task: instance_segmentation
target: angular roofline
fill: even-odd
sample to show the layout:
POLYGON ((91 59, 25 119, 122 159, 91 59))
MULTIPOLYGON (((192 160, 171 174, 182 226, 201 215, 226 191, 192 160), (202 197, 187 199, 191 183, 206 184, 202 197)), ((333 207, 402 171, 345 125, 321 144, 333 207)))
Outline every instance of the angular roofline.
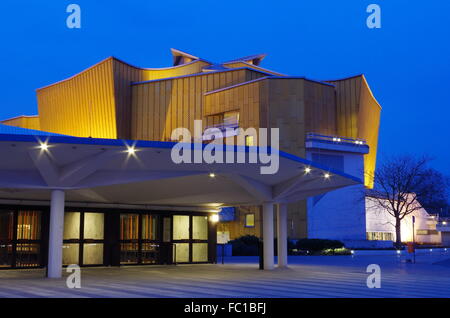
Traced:
POLYGON ((172 55, 178 54, 195 60, 200 60, 200 58, 198 57, 185 52, 174 48, 169 49, 171 50, 172 55))
POLYGON ((317 83, 317 84, 321 84, 326 86, 335 87, 335 85, 324 81, 318 80, 313 79, 302 76, 272 76, 271 79, 303 79, 307 81, 317 83))
POLYGON ((184 67, 188 65, 194 64, 199 62, 203 62, 207 64, 211 64, 210 62, 203 59, 198 59, 185 64, 184 64, 173 66, 158 68, 147 68, 139 67, 124 61, 115 57, 111 57, 115 60, 122 63, 134 68, 141 70, 148 71, 157 71, 173 69, 180 68, 184 67))
POLYGON ((37 92, 46 88, 48 88, 53 86, 70 80, 102 64, 110 60, 114 59, 115 58, 111 56, 109 57, 108 57, 83 70, 69 77, 51 84, 35 89, 36 93, 37 92))
POLYGON ((132 82, 131 86, 132 85, 137 85, 155 82, 158 82, 168 80, 179 79, 189 77, 194 77, 198 76, 215 74, 240 70, 247 70, 257 72, 262 74, 266 74, 268 76, 273 76, 272 74, 247 67, 242 67, 240 68, 231 68, 223 70, 211 71, 192 74, 178 76, 165 78, 157 79, 146 81, 136 82, 132 82))
POLYGON ((359 77, 361 77, 363 80, 371 96, 381 110, 383 108, 375 97, 368 83, 366 76, 363 73, 352 76, 335 80, 327 80, 324 82, 336 82, 348 80, 353 79, 359 77))
POLYGON ((52 136, 66 136, 66 135, 49 132, 44 131, 36 129, 32 129, 15 126, 0 123, 0 136, 3 135, 8 135, 15 136, 19 135, 24 136, 43 136, 47 137, 52 136), (4 131, 6 130, 7 132, 4 131))
POLYGON ((261 53, 263 54, 257 54, 246 56, 231 60, 229 60, 221 64, 223 64, 232 63, 241 61, 244 62, 251 60, 258 59, 262 60, 268 55, 265 53, 261 53))
POLYGON ((160 71, 164 70, 175 69, 187 66, 195 63, 202 62, 208 64, 212 64, 206 60, 200 59, 181 65, 174 66, 159 68, 146 68, 138 67, 122 60, 113 56, 110 56, 83 70, 69 77, 51 84, 36 89, 36 91, 39 91, 67 81, 71 80, 80 75, 106 62, 110 60, 114 60, 134 68, 137 69, 145 71, 160 71))
POLYGON ((16 120, 14 119, 25 118, 39 118, 39 115, 20 115, 13 117, 2 120, 0 120, 0 124, 6 122, 4 121, 16 120))
POLYGON ((376 103, 380 109, 381 111, 382 109, 382 107, 378 101, 375 97, 369 84, 368 83, 368 82, 364 74, 362 74, 362 78, 365 83, 366 86, 371 96, 376 103))
POLYGON ((205 96, 217 93, 231 89, 242 86, 247 85, 260 81, 272 78, 269 76, 265 76, 267 77, 263 77, 245 82, 225 87, 211 91, 205 92, 203 95, 205 96))
POLYGON ((244 61, 236 61, 232 62, 226 62, 219 65, 223 65, 226 67, 227 64, 241 63, 246 65, 251 68, 252 68, 266 72, 271 73, 273 73, 273 75, 281 76, 285 76, 287 75, 274 71, 273 71, 269 69, 261 67, 260 66, 251 64, 244 61))
POLYGON ((265 76, 267 77, 263 77, 249 81, 225 87, 204 93, 205 96, 216 93, 224 91, 235 88, 241 86, 264 80, 279 79, 301 79, 319 84, 325 85, 327 86, 334 87, 336 86, 332 84, 314 80, 305 77, 285 76, 287 77, 279 76, 265 76))
POLYGON ((365 75, 362 73, 360 73, 358 74, 346 77, 333 80, 323 80, 326 82, 335 82, 347 80, 363 76, 365 75))

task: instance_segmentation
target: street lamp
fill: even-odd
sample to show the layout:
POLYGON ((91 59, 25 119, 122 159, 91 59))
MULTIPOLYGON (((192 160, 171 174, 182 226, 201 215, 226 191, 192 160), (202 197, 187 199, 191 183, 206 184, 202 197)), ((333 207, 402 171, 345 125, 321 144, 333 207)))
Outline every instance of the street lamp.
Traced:
POLYGON ((412 221, 413 237, 413 262, 414 264, 416 263, 416 259, 415 242, 415 216, 412 216, 412 221))

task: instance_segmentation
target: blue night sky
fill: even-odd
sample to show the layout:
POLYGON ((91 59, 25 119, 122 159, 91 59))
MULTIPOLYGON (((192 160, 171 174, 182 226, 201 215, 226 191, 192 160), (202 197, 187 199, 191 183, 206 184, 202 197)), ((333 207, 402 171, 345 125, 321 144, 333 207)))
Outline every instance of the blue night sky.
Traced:
POLYGON ((381 0, 251 1, 238 0, 226 1, 163 1, 135 0, 129 1, 93 0, 2 0, 0 6, 1 72, 0 119, 37 112, 35 89, 68 77, 111 55, 142 67, 165 67, 171 64, 170 47, 177 48, 209 60, 218 62, 257 53, 268 53, 261 66, 290 75, 306 76, 315 79, 334 79, 364 73, 377 99, 383 107, 380 133, 379 158, 390 154, 403 153, 427 154, 436 158, 432 165, 450 176, 449 154, 450 80, 450 1, 446 0, 381 0), (66 28, 66 7, 71 3, 80 4, 82 11, 82 29, 76 30, 66 28), (366 7, 372 3, 380 4, 382 11, 382 29, 368 29, 366 25, 366 7))

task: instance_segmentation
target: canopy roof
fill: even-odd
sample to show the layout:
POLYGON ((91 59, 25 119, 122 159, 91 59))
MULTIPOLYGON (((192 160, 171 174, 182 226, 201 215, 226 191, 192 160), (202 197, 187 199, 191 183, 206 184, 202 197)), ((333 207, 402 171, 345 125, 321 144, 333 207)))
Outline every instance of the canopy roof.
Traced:
MULTIPOLYGON (((0 134, 0 152, 2 156, 0 163, 0 200, 32 200, 47 201, 50 197, 50 189, 65 189, 68 202, 115 204, 152 205, 213 207, 253 204, 265 202, 292 202, 339 188, 360 183, 359 179, 283 152, 279 155, 279 171, 274 175, 260 173, 260 169, 264 164, 235 163, 231 164, 175 164, 171 159, 171 152, 175 142, 132 141, 56 136, 5 134, 0 134), (305 173, 305 167, 312 169, 309 173, 305 173)), ((231 153, 260 151, 258 147, 229 147, 225 152, 231 153)))

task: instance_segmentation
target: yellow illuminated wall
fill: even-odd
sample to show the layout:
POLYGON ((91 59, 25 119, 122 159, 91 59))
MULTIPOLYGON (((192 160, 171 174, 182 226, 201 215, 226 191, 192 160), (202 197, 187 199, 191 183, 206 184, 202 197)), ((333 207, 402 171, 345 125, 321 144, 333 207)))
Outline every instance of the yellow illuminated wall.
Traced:
MULTIPOLYGON (((335 90, 333 86, 300 78, 270 78, 264 77, 257 80, 206 94, 204 114, 209 125, 219 123, 221 114, 230 111, 240 111, 239 126, 244 129, 252 127, 257 128, 261 127, 278 128, 280 135, 280 150, 300 156, 305 157, 305 143, 306 133, 311 132, 328 135, 336 135, 336 115, 335 90), (218 122, 210 122, 216 118, 219 118, 218 122)), ((297 238, 305 237, 307 232, 306 224, 306 200, 288 205, 288 215, 289 221, 297 225, 289 229, 289 236, 297 238)), ((233 222, 229 227, 231 237, 235 238, 244 232, 238 230, 243 225, 238 222, 233 222)), ((245 229, 244 233, 249 234, 251 230, 245 229)))
POLYGON ((270 128, 280 128, 280 150, 304 157, 305 155, 305 142, 307 133, 312 132, 327 135, 335 133, 336 129, 334 91, 334 87, 329 85, 304 79, 290 78, 280 78, 276 79, 268 79, 267 114, 270 128))
POLYGON ((223 90, 209 92, 205 96, 205 105, 204 114, 208 126, 220 123, 220 120, 225 112, 239 112, 239 124, 240 128, 246 129, 251 127, 257 129, 260 127, 260 115, 262 103, 261 94, 265 81, 260 80, 239 85, 223 90), (219 118, 219 122, 214 119, 219 118))
POLYGON ((40 118, 41 129, 45 131, 82 137, 113 138, 117 138, 116 119, 116 103, 114 93, 113 68, 113 59, 109 58, 99 63, 77 75, 64 81, 37 90, 38 105, 40 118))
POLYGON ((132 85, 131 130, 132 139, 157 140, 161 140, 166 141, 170 140, 171 134, 174 129, 179 127, 183 127, 193 131, 194 120, 204 120, 204 126, 211 124, 205 117, 204 109, 205 105, 205 93, 211 91, 255 79, 264 75, 255 71, 244 69, 237 69, 224 72, 207 72, 200 75, 136 84, 132 85))
MULTIPOLYGON (((336 111, 333 86, 300 78, 269 78, 265 77, 255 81, 245 83, 229 88, 205 94, 205 109, 204 114, 207 119, 231 111, 240 111, 240 127, 244 129, 252 127, 257 128, 262 127, 279 128, 280 136, 280 150, 305 157, 305 143, 306 133, 311 132, 328 135, 336 135, 336 111)), ((208 122, 208 124, 215 124, 215 122, 208 122)))
POLYGON ((378 139, 381 108, 372 93, 363 74, 355 77, 329 82, 336 86, 337 116, 337 134, 344 137, 365 139, 370 147, 370 153, 364 157, 365 165, 365 183, 366 187, 373 188, 373 175, 376 165, 378 139))
POLYGON ((161 69, 143 69, 135 67, 111 57, 68 79, 37 90, 39 112, 41 119, 41 130, 58 133, 82 137, 107 138, 131 138, 131 83, 192 74, 201 72, 202 68, 209 64, 200 60, 174 67, 161 69))

